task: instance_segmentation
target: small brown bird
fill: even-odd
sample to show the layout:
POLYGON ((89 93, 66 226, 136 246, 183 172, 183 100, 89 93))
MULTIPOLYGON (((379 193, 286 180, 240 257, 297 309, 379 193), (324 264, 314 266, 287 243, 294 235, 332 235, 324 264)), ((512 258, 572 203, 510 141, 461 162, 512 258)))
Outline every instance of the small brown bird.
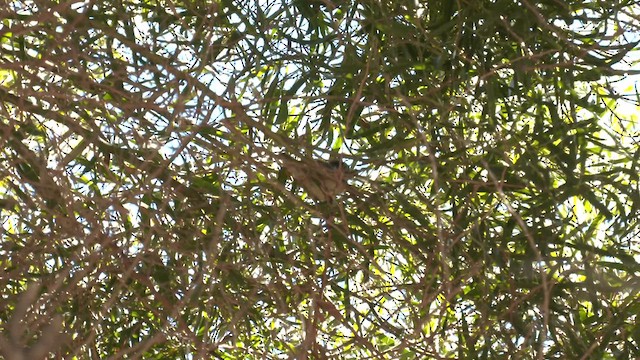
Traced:
POLYGON ((338 160, 322 161, 324 160, 307 160, 299 161, 288 157, 282 156, 284 169, 288 172, 299 185, 304 188, 309 196, 317 201, 326 202, 330 202, 334 200, 337 195, 345 191, 348 185, 346 181, 351 175, 346 166, 342 161, 338 160))

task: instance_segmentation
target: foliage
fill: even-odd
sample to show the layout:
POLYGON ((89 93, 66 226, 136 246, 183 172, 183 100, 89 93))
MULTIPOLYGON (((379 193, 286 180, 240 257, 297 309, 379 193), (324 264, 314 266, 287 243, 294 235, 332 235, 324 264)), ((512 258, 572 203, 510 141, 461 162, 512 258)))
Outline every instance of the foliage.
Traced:
POLYGON ((637 116, 625 109, 638 105, 638 91, 619 90, 637 65, 640 9, 633 1, 430 0, 138 1, 123 0, 72 2, 14 0, 0 6, 0 134, 0 216, 2 223, 0 339, 5 358, 12 359, 10 352, 47 346, 55 358, 345 358, 413 359, 418 358, 640 358, 639 297, 639 134, 637 116), (282 167, 292 158, 309 167, 319 166, 314 159, 341 159, 350 170, 349 189, 331 201, 315 201, 282 167))

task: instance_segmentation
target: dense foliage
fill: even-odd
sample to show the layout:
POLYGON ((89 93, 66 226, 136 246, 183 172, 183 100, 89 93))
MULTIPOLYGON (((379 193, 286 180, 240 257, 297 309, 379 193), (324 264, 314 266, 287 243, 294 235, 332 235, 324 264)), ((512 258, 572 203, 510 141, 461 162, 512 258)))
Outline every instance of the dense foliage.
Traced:
POLYGON ((292 0, 270 1, 211 0, 9 1, 0 4, 0 266, 0 354, 11 360, 21 351, 33 358, 54 358, 383 359, 461 358, 614 359, 640 358, 640 250, 639 127, 636 113, 640 97, 631 85, 640 34, 640 7, 634 1, 432 0, 292 0), (317 159, 340 159, 349 177, 347 189, 328 201, 314 199, 285 167, 293 160, 315 173, 327 170, 317 159))

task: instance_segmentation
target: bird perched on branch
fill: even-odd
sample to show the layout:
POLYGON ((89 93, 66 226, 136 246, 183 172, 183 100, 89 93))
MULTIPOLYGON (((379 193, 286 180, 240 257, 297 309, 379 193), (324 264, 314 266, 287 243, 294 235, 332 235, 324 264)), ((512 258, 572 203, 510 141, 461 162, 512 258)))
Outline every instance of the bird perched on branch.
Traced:
POLYGON ((345 191, 348 188, 347 179, 353 175, 342 161, 336 159, 328 161, 311 159, 304 159, 300 161, 291 158, 283 154, 281 157, 284 169, 307 193, 312 198, 321 202, 332 202, 336 196, 345 191))

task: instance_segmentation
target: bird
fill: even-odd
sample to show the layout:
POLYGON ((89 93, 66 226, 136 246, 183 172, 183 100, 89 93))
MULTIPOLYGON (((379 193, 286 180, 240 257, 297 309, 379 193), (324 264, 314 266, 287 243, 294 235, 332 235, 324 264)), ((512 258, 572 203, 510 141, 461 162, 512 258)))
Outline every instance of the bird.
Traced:
POLYGON ((352 174, 341 160, 333 159, 328 161, 311 159, 296 160, 288 156, 284 155, 282 157, 284 170, 293 178, 295 182, 305 189, 308 195, 315 200, 322 202, 332 202, 337 196, 345 191, 348 187, 347 180, 352 174))

